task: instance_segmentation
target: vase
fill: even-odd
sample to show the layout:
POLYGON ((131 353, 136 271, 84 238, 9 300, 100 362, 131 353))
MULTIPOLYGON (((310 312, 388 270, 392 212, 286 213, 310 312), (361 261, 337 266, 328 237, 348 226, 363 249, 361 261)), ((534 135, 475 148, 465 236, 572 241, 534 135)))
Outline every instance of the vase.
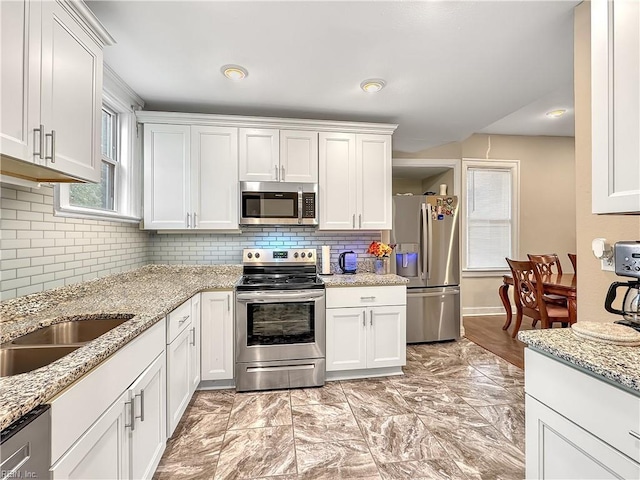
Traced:
POLYGON ((388 273, 388 258, 376 258, 374 261, 374 268, 375 274, 380 275, 382 275, 388 273))

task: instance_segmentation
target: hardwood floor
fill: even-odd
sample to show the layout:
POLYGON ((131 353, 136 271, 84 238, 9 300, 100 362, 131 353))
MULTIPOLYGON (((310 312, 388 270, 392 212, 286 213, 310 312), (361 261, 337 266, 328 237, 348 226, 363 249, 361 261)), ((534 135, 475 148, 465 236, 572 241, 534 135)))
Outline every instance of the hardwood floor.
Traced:
MULTIPOLYGON (((468 316, 463 318, 465 332, 465 336, 471 341, 499 356, 510 363, 520 368, 524 368, 524 352, 525 344, 516 339, 511 338, 511 334, 515 320, 507 331, 501 330, 506 318, 503 314, 494 316, 468 316)), ((521 326, 521 330, 527 330, 532 329, 531 324, 531 320, 525 317, 521 326)))

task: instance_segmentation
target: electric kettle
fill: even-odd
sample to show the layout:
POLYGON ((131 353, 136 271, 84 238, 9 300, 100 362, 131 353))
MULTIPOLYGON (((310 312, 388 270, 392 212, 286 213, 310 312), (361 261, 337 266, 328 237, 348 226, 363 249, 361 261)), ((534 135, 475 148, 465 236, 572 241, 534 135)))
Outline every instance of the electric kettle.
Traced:
POLYGON ((630 281, 628 282, 615 282, 610 285, 605 302, 605 308, 608 312, 624 316, 625 320, 638 323, 640 324, 640 281, 630 281), (624 295, 621 310, 616 309, 611 306, 615 299, 619 287, 626 287, 627 289, 624 295))
POLYGON ((352 251, 341 252, 338 258, 338 263, 339 267, 344 274, 355 274, 357 267, 357 254, 352 251))

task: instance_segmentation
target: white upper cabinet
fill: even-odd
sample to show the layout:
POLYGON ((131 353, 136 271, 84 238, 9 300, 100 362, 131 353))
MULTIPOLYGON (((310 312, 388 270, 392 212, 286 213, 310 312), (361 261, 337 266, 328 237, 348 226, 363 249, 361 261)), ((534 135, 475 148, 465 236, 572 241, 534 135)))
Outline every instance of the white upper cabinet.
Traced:
POLYGON ((329 230, 371 230, 390 229, 392 220, 391 177, 391 135, 330 133, 319 133, 319 161, 320 229, 329 230))
POLYGON ((280 181, 279 140, 279 130, 273 129, 239 128, 239 177, 240 181, 280 181))
POLYGON ((240 128, 239 135, 239 181, 266 181, 308 183, 316 183, 318 179, 318 133, 312 131, 245 128, 240 128))
POLYGON ((191 209, 193 216, 192 227, 198 229, 238 229, 238 130, 234 128, 205 126, 191 126, 191 209))
POLYGON ((144 129, 144 228, 161 230, 184 229, 197 229, 206 230, 238 228, 238 172, 237 168, 238 148, 237 128, 146 123, 144 129))
POLYGON ((0 105, 2 120, 0 129, 1 153, 21 161, 9 160, 3 162, 2 173, 39 181, 52 180, 77 179, 98 182, 100 178, 101 154, 100 150, 103 61, 101 52, 104 45, 114 42, 82 2, 46 1, 1 2, 2 39, 2 81, 0 105))
POLYGON ((290 182, 313 183, 317 183, 318 179, 318 133, 311 131, 280 130, 280 181, 290 182))
POLYGON ((357 208, 358 214, 358 229, 391 229, 392 223, 392 162, 391 135, 358 135, 356 137, 356 173, 358 180, 357 208))
POLYGON ((144 229, 186 229, 191 225, 187 223, 187 215, 189 211, 189 188, 191 156, 191 146, 190 127, 182 125, 145 124, 144 129, 144 229))
POLYGON ((640 212, 640 13, 640 3, 636 0, 591 0, 591 75, 592 101, 592 212, 597 213, 619 213, 640 212))

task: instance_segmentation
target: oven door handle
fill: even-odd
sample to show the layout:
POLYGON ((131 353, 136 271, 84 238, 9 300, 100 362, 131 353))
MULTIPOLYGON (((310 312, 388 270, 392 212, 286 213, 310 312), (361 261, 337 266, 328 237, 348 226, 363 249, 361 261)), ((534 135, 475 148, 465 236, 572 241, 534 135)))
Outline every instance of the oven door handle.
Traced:
POLYGON ((314 301, 324 296, 324 290, 320 290, 318 291, 305 291, 285 292, 281 291, 273 292, 263 292, 237 293, 236 298, 238 302, 247 303, 263 303, 286 302, 296 302, 308 300, 314 301))

